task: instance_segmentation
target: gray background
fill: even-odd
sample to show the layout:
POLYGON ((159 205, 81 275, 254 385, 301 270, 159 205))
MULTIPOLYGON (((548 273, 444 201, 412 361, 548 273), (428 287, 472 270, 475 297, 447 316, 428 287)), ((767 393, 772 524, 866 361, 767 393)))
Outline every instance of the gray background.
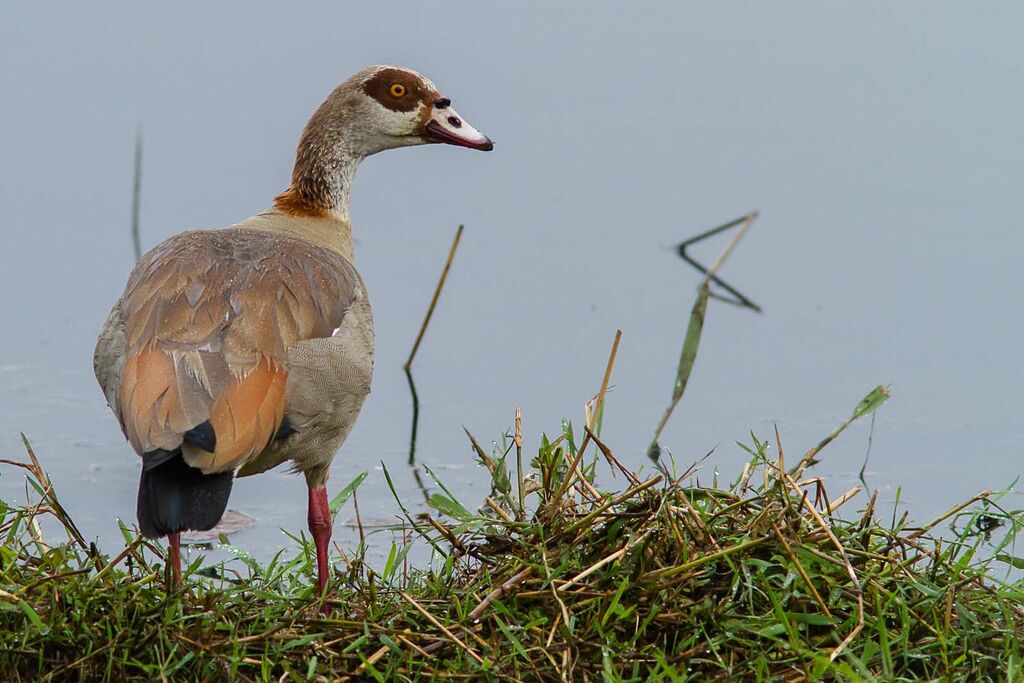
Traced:
MULTIPOLYGON (((384 486, 379 463, 386 463, 414 512, 423 508, 406 461, 410 400, 401 370, 458 222, 467 225, 460 253, 415 368, 422 408, 419 453, 471 505, 478 504, 486 477, 472 462, 462 424, 487 443, 511 426, 515 405, 522 404, 528 454, 567 417, 580 424, 583 402, 597 390, 615 328, 624 333, 609 399, 604 434, 621 459, 636 467, 667 398, 697 277, 668 249, 683 238, 757 208, 762 216, 722 273, 765 307, 761 316, 713 302, 693 380, 663 440, 680 462, 690 462, 715 447, 701 477, 734 476, 746 458, 734 443, 779 426, 792 459, 831 430, 874 384, 891 384, 893 398, 878 415, 868 481, 891 504, 898 488, 919 520, 986 487, 1006 485, 1022 471, 1020 228, 1024 91, 1020 4, 908 3, 552 3, 308 4, 282 9, 265 2, 162 5, 5 3, 0 9, 0 193, 3 245, 0 255, 0 457, 19 457, 18 431, 26 431, 86 533, 117 542, 115 517, 133 520, 138 465, 93 382, 90 359, 95 335, 133 265, 128 230, 133 136, 140 121, 146 131, 142 223, 146 248, 183 229, 223 226, 262 210, 287 185, 297 136, 307 117, 334 85, 365 64, 393 63, 417 68, 437 83, 464 117, 497 142, 493 154, 438 147, 390 152, 371 159, 360 169, 352 198, 357 262, 374 302, 378 342, 376 382, 363 416, 332 469, 334 490, 369 468, 361 502, 363 517, 392 520, 398 509, 384 486)), ((259 520, 237 542, 264 556, 305 525, 304 480, 281 471, 238 483, 232 504, 259 520)), ((821 468, 837 494, 852 485, 867 446, 867 421, 827 450, 821 468)), ((6 467, 0 477, 0 497, 22 499, 22 475, 6 467)), ((710 261, 719 245, 699 251, 710 261)))

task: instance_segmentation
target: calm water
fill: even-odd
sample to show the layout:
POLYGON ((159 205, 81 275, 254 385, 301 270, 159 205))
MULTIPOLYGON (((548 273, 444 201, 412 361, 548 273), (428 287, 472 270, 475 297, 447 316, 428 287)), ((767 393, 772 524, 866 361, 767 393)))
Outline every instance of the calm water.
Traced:
MULTIPOLYGON (((382 463, 388 466, 413 512, 424 509, 407 456, 411 401, 401 369, 458 222, 468 226, 447 288, 415 366, 422 407, 418 453, 470 506, 477 504, 487 476, 474 465, 462 425, 487 443, 511 426, 515 405, 522 404, 528 452, 565 417, 581 422, 583 402, 597 390, 615 329, 624 331, 607 409, 604 434, 621 459, 637 467, 667 397, 697 277, 669 249, 679 240, 756 208, 762 216, 722 273, 765 308, 762 316, 713 303, 694 377, 662 440, 683 463, 714 449, 701 477, 734 476, 745 458, 734 442, 779 427, 792 458, 840 423, 871 386, 891 383, 893 398, 877 416, 868 478, 891 503, 899 485, 914 517, 922 520, 983 488, 1004 486, 1024 470, 1020 271, 1024 234, 1019 226, 1024 172, 1024 64, 1018 44, 1024 9, 932 3, 834 5, 741 3, 692 9, 669 4, 644 9, 587 2, 480 9, 475 3, 449 3, 446 8, 320 5, 282 10, 251 3, 123 7, 0 7, 0 199, 3 209, 0 261, 0 456, 20 456, 19 431, 28 434, 85 534, 117 544, 116 517, 133 521, 138 465, 94 383, 90 359, 96 333, 133 264, 128 233, 132 147, 136 125, 145 126, 142 232, 146 248, 182 229, 224 226, 264 208, 287 183, 298 133, 310 113, 336 83, 367 63, 399 63, 419 69, 436 81, 466 118, 497 141, 491 155, 450 148, 398 150, 371 159, 361 168, 352 200, 358 262, 374 304, 378 344, 374 392, 331 473, 334 490, 369 469, 360 500, 363 518, 394 521, 398 508, 384 485, 382 463)), ((303 478, 279 472, 238 482, 231 505, 258 519, 236 542, 263 558, 287 541, 280 530, 306 528, 303 478)), ((853 484, 868 444, 867 421, 829 448, 819 469, 841 491, 853 484)), ((21 500, 25 484, 17 470, 0 470, 0 498, 21 500)))

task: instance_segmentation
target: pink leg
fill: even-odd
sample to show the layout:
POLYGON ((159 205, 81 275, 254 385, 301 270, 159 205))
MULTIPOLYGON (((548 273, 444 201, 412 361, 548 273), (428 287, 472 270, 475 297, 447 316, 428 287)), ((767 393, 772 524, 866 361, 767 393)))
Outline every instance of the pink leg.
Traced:
POLYGON ((181 570, 180 547, 180 532, 168 534, 168 563, 171 567, 173 583, 173 588, 176 589, 181 586, 181 570))
POLYGON ((314 540, 317 554, 318 584, 318 594, 322 597, 325 593, 328 574, 328 560, 329 544, 332 532, 332 522, 327 495, 326 486, 318 488, 309 488, 308 511, 308 520, 309 530, 314 540))

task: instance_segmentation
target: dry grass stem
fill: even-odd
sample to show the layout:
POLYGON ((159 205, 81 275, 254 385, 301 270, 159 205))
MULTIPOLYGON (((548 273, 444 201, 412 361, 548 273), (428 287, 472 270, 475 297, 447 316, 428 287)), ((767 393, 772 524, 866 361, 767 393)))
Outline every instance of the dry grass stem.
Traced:
POLYGON ((403 367, 407 371, 411 370, 412 364, 429 324, 439 299, 462 236, 464 226, 460 225, 457 230, 442 271, 430 303, 409 355, 403 367))
POLYGON ((460 639, 410 596, 402 591, 398 591, 399 596, 412 606, 440 631, 453 643, 463 650, 479 664, 483 663, 482 658, 478 655, 460 639))

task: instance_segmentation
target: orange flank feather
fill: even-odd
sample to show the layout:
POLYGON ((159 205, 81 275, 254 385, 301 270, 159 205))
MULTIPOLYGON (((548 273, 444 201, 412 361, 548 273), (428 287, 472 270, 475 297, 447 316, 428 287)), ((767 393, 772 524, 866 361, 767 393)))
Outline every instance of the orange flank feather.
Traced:
POLYGON ((125 433, 137 452, 142 453, 157 449, 174 450, 180 447, 188 463, 208 474, 228 470, 241 465, 268 445, 283 421, 285 409, 285 391, 288 373, 284 365, 265 355, 244 375, 232 377, 225 390, 217 396, 189 391, 189 398, 183 400, 179 374, 172 355, 158 346, 147 346, 126 360, 121 379, 122 416, 125 433), (210 453, 182 440, 184 432, 208 419, 216 436, 215 452, 210 453))
POLYGON ((188 463, 208 473, 223 471, 237 467, 266 448, 283 421, 285 409, 285 391, 287 380, 287 369, 265 355, 256 366, 243 377, 232 379, 227 390, 217 398, 213 405, 209 418, 216 436, 216 445, 214 453, 209 453, 187 443, 182 447, 188 463))
POLYGON ((191 427, 181 401, 174 364, 170 355, 157 348, 145 347, 135 355, 127 359, 122 373, 120 390, 123 424, 127 438, 138 453, 156 449, 173 450, 180 445, 182 433, 191 427))

